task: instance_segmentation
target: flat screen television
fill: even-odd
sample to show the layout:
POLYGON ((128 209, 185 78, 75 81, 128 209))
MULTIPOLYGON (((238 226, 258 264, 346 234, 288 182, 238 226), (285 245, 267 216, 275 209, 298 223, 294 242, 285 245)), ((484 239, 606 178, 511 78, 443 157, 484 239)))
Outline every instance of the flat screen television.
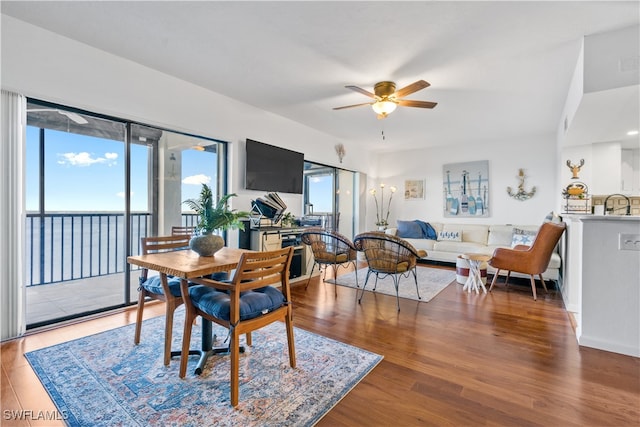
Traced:
POLYGON ((303 180, 304 154, 253 140, 247 138, 246 147, 245 188, 251 190, 260 190, 270 192, 277 192, 303 194, 303 180))

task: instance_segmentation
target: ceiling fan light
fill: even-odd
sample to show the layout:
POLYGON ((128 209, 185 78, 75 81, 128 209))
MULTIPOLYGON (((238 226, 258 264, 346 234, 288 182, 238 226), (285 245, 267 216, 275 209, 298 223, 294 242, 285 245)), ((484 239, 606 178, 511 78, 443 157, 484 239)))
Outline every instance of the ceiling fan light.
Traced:
POLYGON ((391 101, 387 100, 382 100, 384 101, 378 101, 372 104, 372 107, 373 111, 380 115, 386 116, 395 110, 397 106, 397 104, 391 101))

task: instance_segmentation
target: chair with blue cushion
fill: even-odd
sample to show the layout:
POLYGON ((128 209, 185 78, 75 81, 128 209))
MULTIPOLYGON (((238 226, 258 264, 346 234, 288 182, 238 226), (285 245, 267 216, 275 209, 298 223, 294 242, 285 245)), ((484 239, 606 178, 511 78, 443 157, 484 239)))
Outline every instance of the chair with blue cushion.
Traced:
MULTIPOLYGON (((286 248, 272 251, 244 253, 230 281, 218 281, 207 278, 192 279, 194 285, 189 288, 188 295, 184 295, 186 314, 182 344, 182 351, 179 376, 183 379, 186 372, 193 321, 199 316, 223 326, 229 330, 230 376, 230 393, 232 406, 237 406, 239 395, 239 372, 240 336, 246 333, 246 345, 252 345, 251 332, 279 320, 285 321, 288 343, 289 362, 292 369, 296 366, 289 278, 289 271, 293 253, 293 245, 286 248)), ((274 355, 264 355, 261 357, 271 357, 274 355)))
MULTIPOLYGON (((140 280, 135 332, 134 343, 139 344, 140 340, 142 320, 145 301, 149 298, 153 300, 165 301, 165 331, 164 364, 169 366, 171 355, 171 347, 174 310, 183 303, 180 287, 180 279, 166 276, 164 278, 159 275, 149 276, 149 269, 143 268, 141 272, 140 280)), ((171 236, 147 237, 141 237, 141 255, 160 252, 189 249, 189 245, 190 235, 173 235, 171 236)))

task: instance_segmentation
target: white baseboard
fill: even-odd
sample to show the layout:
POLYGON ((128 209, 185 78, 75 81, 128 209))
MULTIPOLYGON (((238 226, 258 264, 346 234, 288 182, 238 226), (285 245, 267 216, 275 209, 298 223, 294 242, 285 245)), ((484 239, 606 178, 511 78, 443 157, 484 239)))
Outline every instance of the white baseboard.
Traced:
POLYGON ((620 343, 610 342, 600 339, 582 335, 578 337, 579 345, 612 352, 631 356, 636 357, 640 357, 640 347, 637 346, 635 347, 620 343))

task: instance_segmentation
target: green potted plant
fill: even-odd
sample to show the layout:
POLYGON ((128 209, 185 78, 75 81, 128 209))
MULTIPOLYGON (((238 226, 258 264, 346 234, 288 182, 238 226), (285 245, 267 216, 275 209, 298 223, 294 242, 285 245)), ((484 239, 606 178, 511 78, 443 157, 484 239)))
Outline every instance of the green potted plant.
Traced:
POLYGON ((296 218, 295 217, 291 212, 286 212, 283 216, 281 220, 282 221, 282 225, 286 227, 292 227, 295 223, 296 218))
POLYGON ((193 210, 198 216, 198 222, 194 236, 190 242, 190 248, 196 252, 201 256, 212 256, 220 249, 224 246, 224 241, 221 236, 212 233, 217 230, 238 229, 244 230, 244 224, 241 219, 248 216, 249 212, 230 210, 228 204, 230 198, 237 196, 235 193, 225 195, 214 205, 212 191, 208 185, 203 183, 199 198, 185 200, 183 203, 193 210))

